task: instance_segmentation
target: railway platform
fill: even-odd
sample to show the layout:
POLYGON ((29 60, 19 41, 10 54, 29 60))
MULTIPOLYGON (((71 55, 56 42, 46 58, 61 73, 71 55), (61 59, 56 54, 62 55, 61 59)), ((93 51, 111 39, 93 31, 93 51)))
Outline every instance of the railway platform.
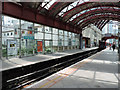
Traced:
POLYGON ((33 84, 24 88, 23 90, 29 90, 29 88, 112 88, 112 90, 115 88, 118 88, 119 86, 120 77, 118 72, 120 71, 118 70, 120 65, 119 65, 120 63, 118 61, 118 55, 117 50, 114 51, 108 49, 108 48, 91 56, 81 61, 66 68, 48 77, 33 84))
POLYGON ((2 60, 0 60, 0 64, 2 67, 1 66, 0 71, 2 71, 16 68, 21 67, 22 67, 33 64, 46 61, 53 59, 55 59, 63 57, 77 53, 80 53, 92 50, 99 48, 97 47, 92 47, 94 48, 90 48, 80 49, 82 50, 79 49, 69 50, 62 52, 58 52, 51 54, 45 54, 47 55, 40 54, 33 56, 21 58, 14 58, 2 60))

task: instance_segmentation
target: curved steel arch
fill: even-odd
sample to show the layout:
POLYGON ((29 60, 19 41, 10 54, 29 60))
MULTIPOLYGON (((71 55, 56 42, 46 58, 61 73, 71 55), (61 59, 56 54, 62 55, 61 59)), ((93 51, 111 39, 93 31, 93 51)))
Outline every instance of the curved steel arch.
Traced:
POLYGON ((98 29, 99 28, 100 30, 100 26, 106 21, 104 20, 100 20, 100 22, 96 25, 98 29))
POLYGON ((85 20, 78 25, 81 29, 89 25, 90 24, 92 24, 96 21, 100 19, 101 20, 113 20, 120 21, 120 15, 98 15, 91 17, 85 20))
POLYGON ((110 8, 106 10, 105 8, 103 9, 101 9, 91 10, 80 15, 71 21, 71 23, 75 25, 76 24, 81 20, 93 15, 98 14, 102 14, 107 13, 116 14, 120 15, 120 9, 112 9, 110 8))
POLYGON ((105 3, 94 3, 90 2, 92 3, 88 2, 90 3, 85 3, 81 5, 81 4, 70 10, 64 14, 63 19, 65 21, 69 20, 71 17, 79 13, 80 12, 81 12, 88 9, 100 7, 116 7, 120 8, 120 5, 119 4, 115 2, 114 4, 112 3, 107 3, 109 2, 105 3))
POLYGON ((102 32, 103 27, 110 21, 108 20, 107 20, 101 25, 100 29, 102 32))
POLYGON ((66 7, 70 5, 70 4, 74 2, 55 2, 49 9, 49 14, 53 17, 54 17, 61 11, 66 7))

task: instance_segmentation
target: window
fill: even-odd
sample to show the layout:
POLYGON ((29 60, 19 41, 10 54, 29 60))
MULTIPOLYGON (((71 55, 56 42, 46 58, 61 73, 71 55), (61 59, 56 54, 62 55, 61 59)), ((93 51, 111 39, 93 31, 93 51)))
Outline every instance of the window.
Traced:
POLYGON ((7 33, 7 36, 9 36, 9 33, 7 33))

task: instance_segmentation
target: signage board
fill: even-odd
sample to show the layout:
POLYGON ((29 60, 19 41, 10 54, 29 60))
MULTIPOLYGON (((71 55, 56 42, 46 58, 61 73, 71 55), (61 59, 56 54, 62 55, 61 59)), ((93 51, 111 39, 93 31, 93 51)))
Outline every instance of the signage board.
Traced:
POLYGON ((43 50, 43 46, 42 41, 37 41, 37 52, 42 52, 43 50))
POLYGON ((34 36, 23 36, 24 39, 29 39, 34 40, 34 36))
POLYGON ((15 40, 7 40, 7 55, 17 55, 17 41, 15 40))

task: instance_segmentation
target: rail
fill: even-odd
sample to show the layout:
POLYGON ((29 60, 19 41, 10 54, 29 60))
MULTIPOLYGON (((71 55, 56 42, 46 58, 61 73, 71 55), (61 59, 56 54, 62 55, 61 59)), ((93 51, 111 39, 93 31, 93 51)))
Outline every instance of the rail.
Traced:
POLYGON ((20 89, 24 87, 25 85, 29 85, 30 84, 38 81, 58 71, 64 69, 64 68, 69 66, 90 56, 102 50, 98 49, 95 49, 93 50, 87 51, 70 55, 63 57, 54 59, 47 61, 42 62, 30 65, 22 67, 14 68, 15 69, 6 70, 1 72, 2 74, 2 89, 5 90, 11 90, 20 89))

